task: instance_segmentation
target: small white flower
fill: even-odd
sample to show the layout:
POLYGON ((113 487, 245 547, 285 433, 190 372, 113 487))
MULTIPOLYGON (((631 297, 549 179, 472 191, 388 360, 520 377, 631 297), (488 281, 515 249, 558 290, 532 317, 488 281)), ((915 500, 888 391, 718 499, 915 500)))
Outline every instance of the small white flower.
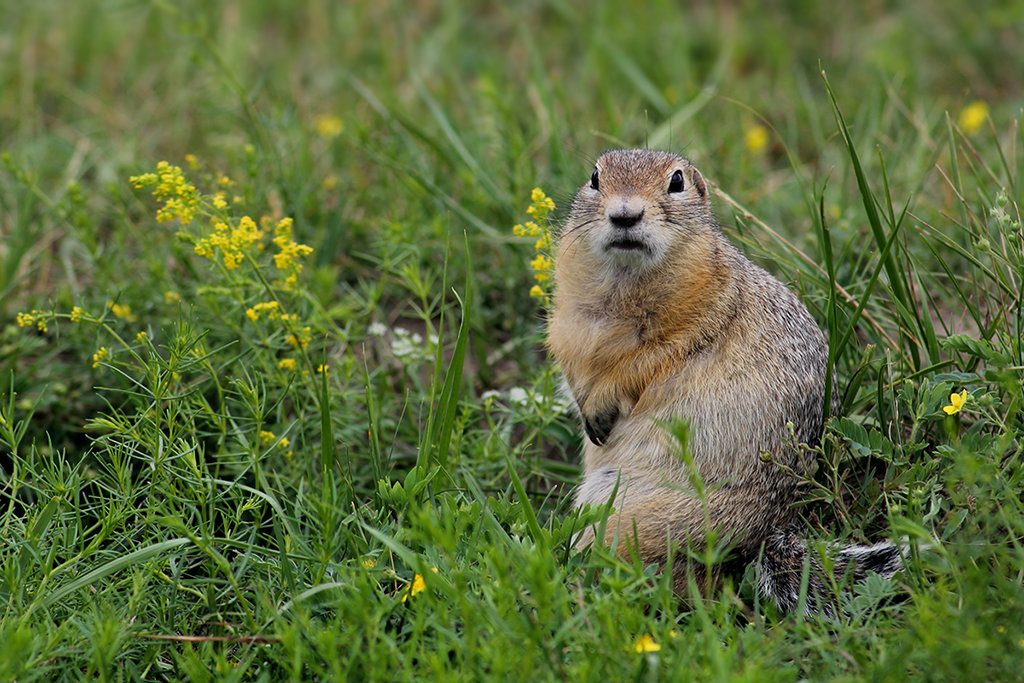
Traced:
POLYGON ((388 331, 388 327, 382 323, 378 322, 372 322, 367 329, 367 333, 372 336, 378 336, 382 337, 388 331))
POLYGON ((423 347, 423 340, 422 336, 403 328, 394 328, 394 338, 392 342, 392 351, 398 358, 424 358, 429 355, 429 351, 423 347))
POLYGON ((529 393, 524 389, 520 387, 514 387, 508 390, 508 399, 511 405, 526 405, 530 400, 529 393))

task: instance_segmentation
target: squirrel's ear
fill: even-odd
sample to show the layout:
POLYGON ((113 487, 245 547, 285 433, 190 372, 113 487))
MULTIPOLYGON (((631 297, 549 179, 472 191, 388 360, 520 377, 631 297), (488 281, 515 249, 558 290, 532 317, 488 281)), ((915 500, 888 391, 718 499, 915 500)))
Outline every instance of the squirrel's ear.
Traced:
POLYGON ((701 197, 705 197, 707 190, 705 181, 699 171, 695 167, 691 166, 687 169, 690 177, 690 182, 692 186, 694 186, 701 197))

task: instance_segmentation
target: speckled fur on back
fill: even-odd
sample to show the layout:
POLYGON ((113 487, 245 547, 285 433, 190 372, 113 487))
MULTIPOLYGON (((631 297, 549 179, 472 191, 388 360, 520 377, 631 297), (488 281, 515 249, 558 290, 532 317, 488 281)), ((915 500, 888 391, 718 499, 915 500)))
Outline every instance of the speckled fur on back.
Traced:
MULTIPOLYGON (((776 580, 761 581, 762 590, 788 590, 793 551, 789 531, 797 483, 785 471, 806 472, 805 451, 795 447, 787 424, 791 422, 797 443, 817 444, 821 431, 828 346, 808 311, 784 285, 745 258, 722 234, 712 214, 705 181, 695 167, 679 155, 645 150, 617 150, 600 156, 592 180, 578 191, 562 233, 556 258, 554 306, 547 343, 577 404, 586 436, 583 479, 576 496, 577 505, 605 503, 617 492, 604 540, 627 554, 632 546, 646 562, 664 563, 670 543, 699 548, 709 531, 730 544, 739 567, 763 555, 762 569, 782 571, 776 580), (693 491, 692 478, 676 444, 660 425, 684 417, 690 425, 689 452, 707 492, 704 502, 693 491), (786 548, 775 564, 769 555, 786 548)), ((677 592, 685 595, 689 575, 704 589, 708 581, 698 563, 687 563, 680 552, 673 568, 677 592)), ((578 542, 592 543, 595 531, 588 528, 578 542)))

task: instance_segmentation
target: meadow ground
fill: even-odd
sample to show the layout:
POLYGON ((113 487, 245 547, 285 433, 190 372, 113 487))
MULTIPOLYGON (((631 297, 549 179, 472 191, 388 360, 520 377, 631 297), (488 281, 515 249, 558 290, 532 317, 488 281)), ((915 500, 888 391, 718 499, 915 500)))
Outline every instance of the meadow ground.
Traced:
POLYGON ((1024 2, 950 0, 829 4, 808 2, 648 3, 627 13, 610 1, 506 3, 44 0, 2 3, 0 17, 0 680, 765 680, 1014 679, 1024 664, 1024 483, 1022 397, 1024 114, 1024 2), (829 423, 802 514, 816 541, 903 538, 911 550, 905 574, 845 589, 846 615, 830 623, 787 616, 756 600, 749 571, 712 598, 681 609, 662 574, 604 550, 572 551, 571 534, 603 511, 571 511, 580 437, 542 348, 549 231, 603 149, 617 146, 668 148, 690 157, 714 186, 716 211, 731 239, 795 290, 829 334, 841 399, 838 418, 829 423), (557 208, 527 213, 540 186, 557 208))

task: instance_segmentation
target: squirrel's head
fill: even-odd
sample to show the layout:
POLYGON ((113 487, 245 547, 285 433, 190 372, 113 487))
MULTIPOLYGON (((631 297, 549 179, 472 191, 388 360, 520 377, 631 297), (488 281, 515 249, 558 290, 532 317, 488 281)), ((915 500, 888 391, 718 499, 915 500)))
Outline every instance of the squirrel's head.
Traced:
POLYGON ((634 149, 608 151, 598 158, 591 179, 578 190, 562 233, 559 258, 582 257, 595 265, 607 265, 618 271, 629 271, 639 274, 649 271, 664 261, 667 255, 685 246, 689 236, 707 232, 708 228, 715 225, 710 209, 705 182, 698 170, 685 158, 666 152, 634 149))

